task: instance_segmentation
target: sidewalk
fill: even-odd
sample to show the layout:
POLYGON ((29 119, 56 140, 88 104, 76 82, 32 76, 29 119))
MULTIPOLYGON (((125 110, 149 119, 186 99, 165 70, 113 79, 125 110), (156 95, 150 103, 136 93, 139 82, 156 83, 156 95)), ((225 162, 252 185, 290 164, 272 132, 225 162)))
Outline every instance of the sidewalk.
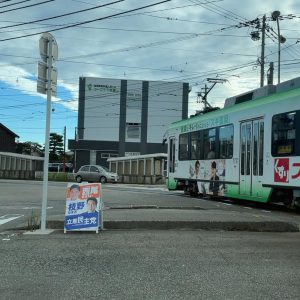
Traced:
MULTIPOLYGON (((163 230, 170 229, 192 229, 213 230, 236 231, 273 232, 300 232, 300 218, 298 215, 292 216, 288 215, 279 217, 272 214, 263 213, 258 211, 254 212, 238 212, 222 210, 206 210, 199 207, 183 208, 157 208, 154 206, 123 206, 125 207, 104 208, 103 213, 104 229, 124 229, 128 230, 145 229, 159 229, 163 230)), ((64 229, 64 215, 49 216, 47 224, 47 228, 54 229, 64 229)))

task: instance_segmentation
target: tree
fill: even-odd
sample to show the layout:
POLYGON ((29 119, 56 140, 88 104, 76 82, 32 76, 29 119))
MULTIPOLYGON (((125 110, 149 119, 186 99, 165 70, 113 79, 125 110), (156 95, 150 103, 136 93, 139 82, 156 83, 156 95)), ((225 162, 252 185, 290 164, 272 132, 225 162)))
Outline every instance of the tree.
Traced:
POLYGON ((27 141, 25 142, 21 142, 17 143, 17 147, 16 152, 22 154, 30 155, 43 156, 43 149, 41 145, 35 142, 27 141))
POLYGON ((50 133, 49 146, 49 160, 53 162, 58 161, 61 156, 63 156, 64 151, 63 144, 63 136, 56 133, 50 133))

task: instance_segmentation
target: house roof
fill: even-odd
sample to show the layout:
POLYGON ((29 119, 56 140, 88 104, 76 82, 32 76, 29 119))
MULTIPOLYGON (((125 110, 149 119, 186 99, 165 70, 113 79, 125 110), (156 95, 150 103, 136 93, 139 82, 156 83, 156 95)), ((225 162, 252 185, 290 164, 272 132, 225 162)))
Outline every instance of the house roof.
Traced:
POLYGON ((14 136, 15 137, 19 138, 19 136, 5 126, 1 123, 0 124, 0 128, 4 129, 6 131, 10 134, 14 136))

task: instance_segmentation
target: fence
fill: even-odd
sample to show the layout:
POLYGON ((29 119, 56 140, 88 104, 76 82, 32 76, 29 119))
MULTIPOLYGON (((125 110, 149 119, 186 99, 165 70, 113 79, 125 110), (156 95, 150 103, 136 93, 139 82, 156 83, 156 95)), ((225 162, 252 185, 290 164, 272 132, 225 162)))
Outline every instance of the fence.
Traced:
POLYGON ((36 172, 43 170, 43 165, 44 157, 38 157, 27 155, 13 153, 7 152, 0 152, 0 179, 35 179, 36 172))
POLYGON ((165 178, 166 172, 165 173, 167 158, 167 154, 161 153, 156 154, 151 154, 135 156, 112 158, 108 158, 109 167, 110 171, 115 172, 120 176, 120 182, 125 183, 150 184, 164 184, 166 177, 165 178))

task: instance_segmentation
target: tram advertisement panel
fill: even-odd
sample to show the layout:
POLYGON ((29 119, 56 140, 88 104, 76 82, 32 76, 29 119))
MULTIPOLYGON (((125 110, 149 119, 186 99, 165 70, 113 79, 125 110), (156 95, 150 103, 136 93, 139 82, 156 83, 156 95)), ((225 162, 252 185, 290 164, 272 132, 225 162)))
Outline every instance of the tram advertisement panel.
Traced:
POLYGON ((216 160, 209 160, 201 161, 197 160, 193 163, 191 163, 188 170, 190 179, 197 179, 198 188, 200 193, 206 194, 224 196, 225 186, 224 182, 225 180, 225 173, 226 169, 225 164, 225 159, 218 159, 216 160))
POLYGON ((94 231, 98 232, 99 227, 103 228, 102 223, 102 215, 101 211, 102 207, 102 198, 101 183, 90 183, 92 184, 83 183, 79 184, 75 183, 69 183, 67 187, 66 199, 65 222, 65 231, 79 230, 80 231, 94 231))
POLYGON ((300 159, 299 157, 297 158, 275 158, 274 161, 274 183, 277 184, 283 184, 287 185, 300 186, 300 159))

